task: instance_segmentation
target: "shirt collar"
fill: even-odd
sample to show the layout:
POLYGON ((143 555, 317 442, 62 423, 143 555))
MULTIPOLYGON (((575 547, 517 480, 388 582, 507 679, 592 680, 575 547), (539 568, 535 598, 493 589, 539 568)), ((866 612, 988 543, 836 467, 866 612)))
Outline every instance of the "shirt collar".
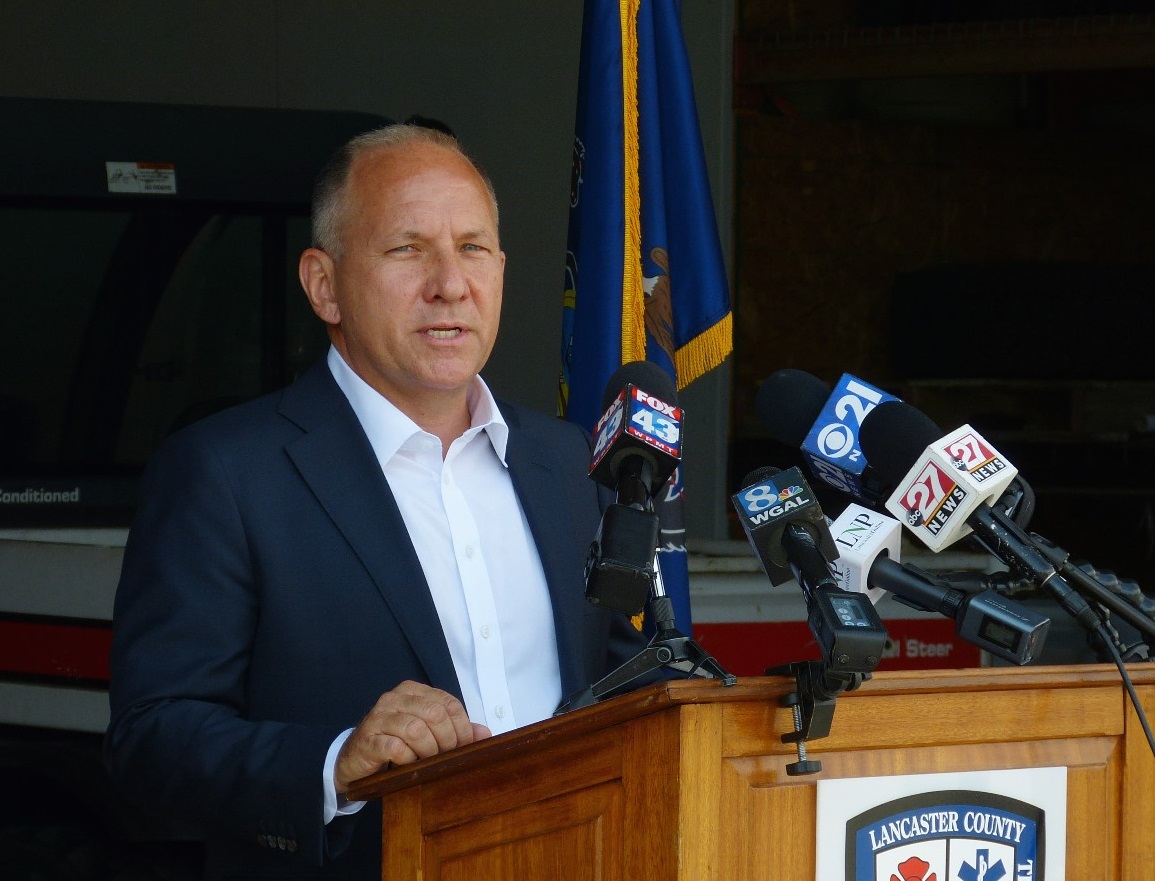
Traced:
MULTIPOLYGON (((327 364, 337 383, 348 400, 367 435, 382 468, 412 436, 426 433, 391 402, 375 390, 351 369, 334 346, 330 346, 327 357, 327 364)), ((467 403, 471 419, 470 432, 483 430, 499 459, 507 468, 506 457, 509 430, 492 393, 480 375, 474 378, 467 393, 467 403)))

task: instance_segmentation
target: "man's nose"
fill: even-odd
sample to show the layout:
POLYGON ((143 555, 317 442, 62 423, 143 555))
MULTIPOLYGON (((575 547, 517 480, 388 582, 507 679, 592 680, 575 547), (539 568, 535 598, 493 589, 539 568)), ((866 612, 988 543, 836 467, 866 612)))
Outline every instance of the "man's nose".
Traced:
POLYGON ((456 300, 464 298, 469 293, 469 282, 459 255, 453 253, 440 255, 435 262, 434 276, 429 288, 431 297, 438 297, 448 300, 456 300))

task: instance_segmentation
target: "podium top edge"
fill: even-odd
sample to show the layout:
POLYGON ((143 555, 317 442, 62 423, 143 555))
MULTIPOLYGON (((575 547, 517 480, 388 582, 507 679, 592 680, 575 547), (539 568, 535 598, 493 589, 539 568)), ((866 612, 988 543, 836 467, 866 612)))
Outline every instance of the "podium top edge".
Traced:
MULTIPOLYGON (((474 754, 484 750, 491 759, 520 754, 544 742, 613 727, 631 719, 681 705, 774 701, 795 690, 792 677, 740 677, 735 685, 725 687, 719 680, 698 678, 665 681, 411 764, 390 768, 360 780, 347 794, 351 799, 374 798, 406 788, 419 779, 426 782, 450 775, 475 761, 474 754)), ((853 699, 859 695, 911 694, 957 691, 1001 691, 1040 688, 1123 688, 1117 668, 1109 664, 977 668, 953 670, 909 670, 876 672, 859 690, 840 694, 839 699, 853 699)), ((1128 664, 1128 673, 1136 685, 1155 685, 1155 664, 1128 664)))

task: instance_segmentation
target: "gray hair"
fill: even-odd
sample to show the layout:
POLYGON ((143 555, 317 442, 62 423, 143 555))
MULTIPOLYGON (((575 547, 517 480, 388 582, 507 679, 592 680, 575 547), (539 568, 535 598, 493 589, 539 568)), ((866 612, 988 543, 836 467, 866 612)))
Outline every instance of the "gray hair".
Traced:
POLYGON ((466 160, 476 170, 484 184, 493 208, 495 224, 499 218, 496 194, 490 178, 454 136, 437 129, 415 124, 391 124, 358 135, 339 148, 328 161, 317 178, 314 188, 312 206, 312 245, 336 257, 340 257, 341 243, 341 229, 346 209, 348 178, 356 158, 371 151, 414 143, 428 143, 452 150, 466 160))

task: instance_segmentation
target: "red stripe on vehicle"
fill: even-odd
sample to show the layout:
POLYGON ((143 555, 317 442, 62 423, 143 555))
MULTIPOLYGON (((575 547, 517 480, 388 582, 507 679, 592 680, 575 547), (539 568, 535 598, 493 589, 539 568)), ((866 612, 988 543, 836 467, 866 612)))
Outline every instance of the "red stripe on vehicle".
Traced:
MULTIPOLYGON (((693 623, 694 639, 730 673, 740 676, 761 676, 769 668, 785 666, 793 661, 821 659, 821 651, 810 627, 805 621, 790 620, 770 622, 693 623)), ((946 618, 888 619, 885 623, 889 636, 878 669, 920 669, 982 667, 981 650, 958 637, 955 621, 946 618)))
POLYGON ((103 682, 107 684, 110 674, 111 624, 106 622, 64 623, 39 619, 2 619, 0 623, 0 674, 10 674, 103 682))

